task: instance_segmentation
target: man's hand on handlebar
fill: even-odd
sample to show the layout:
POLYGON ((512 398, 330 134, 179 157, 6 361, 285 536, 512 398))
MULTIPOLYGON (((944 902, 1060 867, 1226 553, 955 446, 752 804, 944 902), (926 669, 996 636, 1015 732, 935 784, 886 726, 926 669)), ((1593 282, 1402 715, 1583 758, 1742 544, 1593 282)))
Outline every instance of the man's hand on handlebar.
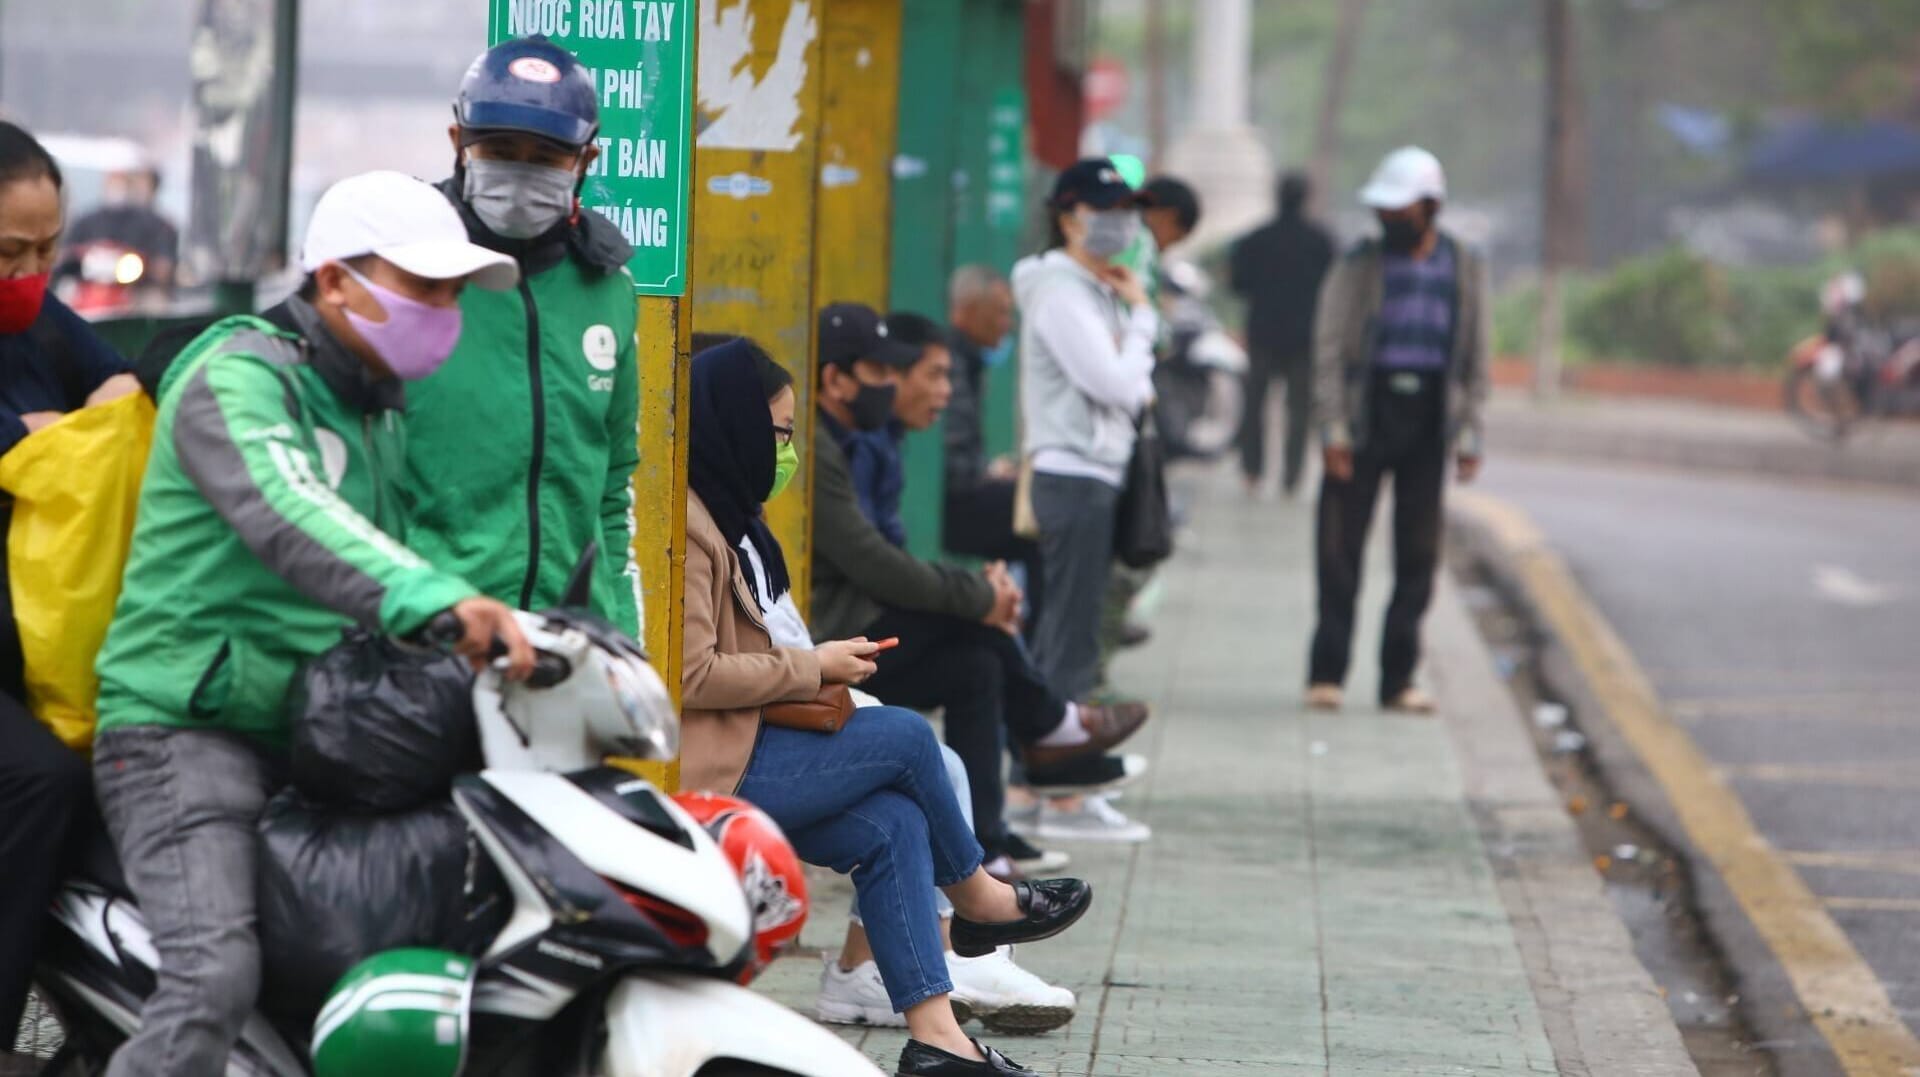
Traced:
POLYGON ((507 663, 505 674, 509 680, 524 681, 534 669, 536 655, 509 607, 493 599, 482 596, 464 600, 451 608, 451 612, 459 621, 464 634, 453 647, 454 652, 467 658, 477 671, 485 668, 497 651, 495 641, 504 646, 507 663))

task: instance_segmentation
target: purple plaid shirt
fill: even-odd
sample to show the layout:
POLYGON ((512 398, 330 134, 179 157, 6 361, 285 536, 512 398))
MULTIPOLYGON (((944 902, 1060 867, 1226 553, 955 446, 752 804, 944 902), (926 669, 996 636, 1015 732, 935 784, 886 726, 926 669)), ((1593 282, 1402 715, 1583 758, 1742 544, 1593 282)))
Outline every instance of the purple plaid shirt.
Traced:
POLYGON ((1407 256, 1385 255, 1382 260, 1383 296, 1378 318, 1378 340, 1374 365, 1387 370, 1441 370, 1448 365, 1453 336, 1453 322, 1457 299, 1456 261, 1452 245, 1443 239, 1428 258, 1420 261, 1407 256))

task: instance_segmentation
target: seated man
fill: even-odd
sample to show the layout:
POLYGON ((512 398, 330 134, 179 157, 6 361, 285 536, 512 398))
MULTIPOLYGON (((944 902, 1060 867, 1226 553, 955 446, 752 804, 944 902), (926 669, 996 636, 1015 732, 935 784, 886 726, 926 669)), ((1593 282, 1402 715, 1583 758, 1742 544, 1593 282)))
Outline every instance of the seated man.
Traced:
POLYGON ((866 688, 888 701, 918 708, 944 708, 946 741, 964 760, 971 785, 976 832, 989 857, 1010 853, 1014 838, 1005 827, 1002 755, 1010 735, 1038 782, 1050 782, 1089 758, 1121 767, 1100 754, 1133 734, 1146 719, 1146 709, 1136 704, 1101 706, 1064 701, 1049 690, 1018 642, 1020 593, 999 561, 977 573, 920 560, 888 537, 888 527, 898 525, 898 480, 887 478, 888 466, 897 467, 897 436, 886 431, 896 420, 896 395, 925 355, 936 368, 917 372, 935 385, 934 403, 912 418, 930 426, 944 402, 946 352, 928 322, 918 318, 918 342, 899 341, 872 310, 857 304, 836 304, 821 311, 814 480, 812 629, 815 639, 899 637, 899 648, 885 653, 866 688), (891 442, 896 460, 883 458, 891 442))
POLYGON ((255 913, 256 819, 276 786, 288 737, 283 700, 300 664, 331 646, 350 622, 391 634, 412 634, 449 609, 463 625, 460 652, 481 661, 496 638, 508 645, 510 676, 525 677, 533 654, 507 607, 426 562, 401 542, 402 382, 427 376, 447 358, 461 331, 459 295, 465 282, 511 288, 519 274, 511 258, 471 245, 456 211, 430 186, 397 173, 376 172, 341 181, 314 209, 302 259, 309 276, 298 297, 266 319, 240 315, 215 324, 174 361, 160 387, 158 418, 122 590, 97 666, 101 683, 94 774, 103 815, 160 957, 159 983, 144 1004, 141 1027, 116 1053, 107 1071, 115 1077, 220 1073, 255 1000, 261 972, 255 913))

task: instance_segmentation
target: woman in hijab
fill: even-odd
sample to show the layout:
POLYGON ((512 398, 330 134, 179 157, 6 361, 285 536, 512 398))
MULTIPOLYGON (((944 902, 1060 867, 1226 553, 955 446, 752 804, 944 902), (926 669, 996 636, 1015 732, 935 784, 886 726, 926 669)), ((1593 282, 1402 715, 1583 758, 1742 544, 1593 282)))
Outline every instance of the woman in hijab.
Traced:
POLYGON ((763 503, 783 490, 800 466, 792 441, 796 399, 790 377, 752 342, 739 338, 697 354, 692 370, 683 685, 682 783, 686 788, 730 791, 758 805, 784 829, 802 859, 852 876, 859 908, 892 1006, 905 1016, 911 1036, 897 1070, 915 1076, 1031 1073, 965 1035, 954 1017, 934 895, 937 886, 957 907, 952 932, 956 953, 978 956, 1002 944, 1052 937, 1074 923, 1090 904, 1091 890, 1078 879, 1004 885, 982 869, 983 854, 957 802, 936 741, 925 721, 909 710, 887 707, 860 708, 834 734, 763 724, 760 712, 771 704, 814 700, 823 684, 857 684, 874 672, 878 645, 863 639, 831 641, 813 648, 776 643, 807 638, 781 621, 800 618, 790 602, 784 557, 762 514, 763 503))

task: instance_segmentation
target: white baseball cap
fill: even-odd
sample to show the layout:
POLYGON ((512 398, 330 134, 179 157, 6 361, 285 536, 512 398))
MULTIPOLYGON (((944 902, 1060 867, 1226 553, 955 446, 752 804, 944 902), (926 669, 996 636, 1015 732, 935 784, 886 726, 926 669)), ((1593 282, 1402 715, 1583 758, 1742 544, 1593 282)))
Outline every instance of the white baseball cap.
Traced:
POLYGON ((465 225, 447 198, 426 182, 395 171, 374 171, 342 179, 324 193, 312 212, 302 254, 301 267, 310 274, 324 263, 372 254, 415 276, 437 281, 470 277, 476 286, 493 290, 511 289, 519 282, 519 269, 513 257, 470 243, 465 225))
POLYGON ((1392 151, 1382 160, 1366 185, 1358 193, 1359 200, 1368 207, 1387 210, 1400 210, 1426 199, 1444 202, 1446 198, 1446 181, 1441 164, 1431 152, 1416 146, 1408 146, 1392 151))

